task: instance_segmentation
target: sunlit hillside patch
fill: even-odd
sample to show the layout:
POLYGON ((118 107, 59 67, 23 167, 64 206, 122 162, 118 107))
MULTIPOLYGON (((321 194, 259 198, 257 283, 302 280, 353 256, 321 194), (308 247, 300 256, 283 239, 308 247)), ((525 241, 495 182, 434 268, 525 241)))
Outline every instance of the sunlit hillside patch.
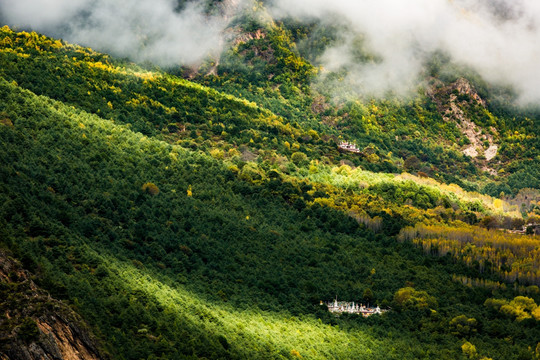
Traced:
POLYGON ((398 184, 411 181, 423 188, 429 189, 441 196, 445 195, 459 206, 459 203, 468 204, 480 203, 480 205, 491 213, 519 218, 521 218, 521 214, 517 210, 517 206, 513 206, 502 200, 486 195, 475 192, 466 191, 456 184, 445 184, 431 178, 417 176, 407 173, 396 174, 377 173, 344 165, 332 167, 318 165, 313 165, 313 169, 307 177, 312 181, 330 184, 339 188, 348 189, 355 191, 360 191, 374 185, 382 183, 393 183, 398 184))
POLYGON ((409 173, 403 173, 395 177, 398 180, 402 180, 404 181, 411 180, 419 184, 436 189, 442 193, 447 194, 452 194, 461 200, 472 203, 480 201, 482 205, 491 212, 495 214, 508 216, 518 218, 522 218, 518 208, 518 207, 498 198, 476 192, 467 191, 455 184, 447 184, 439 182, 433 178, 417 176, 409 173))
POLYGON ((47 44, 54 40, 35 33, 28 35, 41 46, 38 50, 26 45, 27 35, 15 32, 6 27, 2 30, 5 35, 0 44, 4 72, 8 77, 13 76, 23 83, 37 93, 62 101, 67 101, 104 118, 134 125, 134 130, 156 135, 162 132, 163 137, 171 143, 186 140, 186 146, 201 146, 208 147, 209 141, 223 143, 222 147, 246 145, 258 148, 270 148, 269 140, 280 148, 285 148, 284 141, 278 140, 279 135, 292 140, 309 136, 308 130, 248 100, 155 70, 147 70, 135 64, 113 60, 109 56, 97 53, 90 49, 60 42, 61 46, 53 48, 47 44), (19 72, 12 55, 28 61, 21 65, 28 70, 23 73, 19 72), (37 67, 34 58, 50 69, 46 72, 37 67), (188 130, 183 132, 171 130, 179 127, 188 130), (248 132, 255 132, 255 136, 249 136, 248 132), (12 43, 21 45, 12 48, 12 43), (66 85, 62 90, 58 84, 66 85))
MULTIPOLYGON (((62 42, 33 32, 16 32, 12 30, 7 26, 3 26, 0 31, 6 36, 0 41, 3 51, 16 53, 18 56, 26 58, 35 50, 41 53, 45 52, 56 53, 60 50, 64 52, 75 52, 77 56, 73 57, 73 62, 74 66, 84 66, 98 71, 140 78, 150 84, 166 78, 168 82, 195 90, 205 92, 240 104, 254 110, 263 111, 255 103, 232 95, 220 92, 208 87, 189 81, 183 79, 170 77, 159 72, 146 70, 134 64, 124 65, 113 64, 108 56, 96 52, 92 49, 62 42), (12 49, 13 44, 22 46, 12 49)), ((272 115, 267 109, 265 112, 267 116, 272 115)), ((276 123, 283 123, 282 119, 276 123)), ((272 119, 275 123, 275 114, 272 119)), ((164 87, 162 90, 167 91, 164 87)))
MULTIPOLYGON (((238 310, 224 304, 213 304, 191 292, 184 289, 182 285, 170 285, 144 269, 138 269, 129 263, 120 262, 108 256, 101 259, 122 287, 119 291, 128 291, 135 294, 139 292, 156 301, 162 312, 172 322, 188 323, 187 327, 197 328, 196 333, 205 333, 208 338, 219 341, 238 356, 249 358, 273 357, 278 353, 287 358, 294 349, 304 358, 313 359, 351 359, 361 357, 381 358, 382 341, 373 338, 370 334, 356 330, 348 330, 322 323, 313 317, 298 318, 286 313, 274 313, 255 309, 238 310)), ((141 323, 139 331, 149 338, 159 335, 148 329, 148 324, 141 323)), ((389 353, 388 357, 395 357, 397 353, 389 353)))
POLYGON ((383 213, 392 216, 400 216, 412 225, 427 221, 436 221, 459 220, 474 224, 480 219, 491 214, 510 219, 521 219, 522 215, 515 210, 517 206, 511 206, 503 200, 473 192, 469 192, 454 184, 447 185, 430 178, 419 177, 405 173, 400 174, 376 173, 347 165, 333 166, 322 164, 318 162, 311 162, 308 173, 299 171, 296 175, 310 182, 317 190, 326 192, 327 197, 317 197, 314 202, 344 211, 374 230, 380 230, 383 223, 379 217, 383 213), (374 221, 375 216, 379 219, 374 221))

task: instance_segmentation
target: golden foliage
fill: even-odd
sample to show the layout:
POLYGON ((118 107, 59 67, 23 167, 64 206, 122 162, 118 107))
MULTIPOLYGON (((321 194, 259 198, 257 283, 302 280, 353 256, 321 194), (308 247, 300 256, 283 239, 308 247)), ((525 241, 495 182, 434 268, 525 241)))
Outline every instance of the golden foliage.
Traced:
POLYGON ((472 344, 470 342, 466 341, 461 347, 463 354, 467 356, 469 358, 474 358, 477 356, 477 352, 476 347, 472 344))
POLYGON ((466 225, 462 223, 457 226, 437 225, 419 225, 402 229, 398 237, 399 241, 410 241, 423 248, 426 252, 443 256, 449 253, 453 256, 462 260, 469 266, 477 266, 482 271, 486 270, 498 273, 505 280, 511 282, 518 280, 534 284, 540 284, 540 237, 512 234, 501 231, 490 231, 482 228, 466 225))
POLYGON ((298 358, 302 358, 301 354, 296 350, 294 349, 290 351, 291 355, 292 356, 298 358))
POLYGON ((516 317, 516 321, 521 321, 527 319, 534 319, 540 322, 540 307, 535 303, 534 299, 528 297, 522 296, 516 296, 513 300, 509 302, 504 299, 487 299, 484 304, 485 306, 490 307, 502 313, 512 317, 516 317))

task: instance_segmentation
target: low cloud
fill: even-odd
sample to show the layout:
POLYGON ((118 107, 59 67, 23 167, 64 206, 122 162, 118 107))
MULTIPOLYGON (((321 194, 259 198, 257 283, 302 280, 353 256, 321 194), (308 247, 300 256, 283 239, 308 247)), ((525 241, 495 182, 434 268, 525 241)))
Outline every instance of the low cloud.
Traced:
POLYGON ((292 16, 306 19, 319 19, 324 22, 336 18, 347 28, 338 36, 342 39, 337 46, 329 48, 320 60, 327 70, 347 69, 349 75, 343 80, 359 92, 374 95, 385 95, 389 90, 402 96, 411 93, 419 83, 419 79, 425 63, 434 52, 442 52, 449 55, 454 62, 473 68, 488 82, 511 86, 519 93, 522 104, 540 101, 540 9, 540 2, 533 0, 370 0, 355 1, 347 0, 296 0, 292 2, 284 0, 275 0, 273 12, 278 16, 292 16), (349 46, 357 36, 364 36, 364 46, 376 59, 370 62, 361 62, 356 59, 349 46))
MULTIPOLYGON (((218 54, 223 46, 223 30, 227 27, 228 15, 222 12, 218 15, 212 16, 207 13, 201 0, 187 2, 181 11, 174 11, 177 4, 174 0, 133 0, 127 1, 97 0, 0 0, 0 12, 8 24, 21 28, 29 28, 53 36, 111 53, 117 56, 130 58, 136 61, 150 61, 163 66, 179 64, 193 64, 212 54, 218 54)), ((238 1, 225 1, 223 11, 238 6, 238 1)))

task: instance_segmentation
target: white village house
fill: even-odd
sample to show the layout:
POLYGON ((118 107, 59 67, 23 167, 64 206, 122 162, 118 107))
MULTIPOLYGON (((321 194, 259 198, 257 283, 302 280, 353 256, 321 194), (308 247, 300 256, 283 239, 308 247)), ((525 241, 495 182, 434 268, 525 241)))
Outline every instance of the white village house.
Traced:
POLYGON ((360 314, 365 317, 368 317, 375 314, 381 314, 387 311, 379 308, 379 306, 373 307, 364 306, 363 304, 359 304, 354 302, 338 302, 336 297, 335 301, 325 302, 321 301, 319 305, 326 305, 330 312, 339 314, 341 313, 345 313, 360 314))
POLYGON ((342 150, 356 153, 360 153, 360 149, 357 148, 356 144, 347 142, 345 141, 341 141, 338 146, 338 148, 342 150))

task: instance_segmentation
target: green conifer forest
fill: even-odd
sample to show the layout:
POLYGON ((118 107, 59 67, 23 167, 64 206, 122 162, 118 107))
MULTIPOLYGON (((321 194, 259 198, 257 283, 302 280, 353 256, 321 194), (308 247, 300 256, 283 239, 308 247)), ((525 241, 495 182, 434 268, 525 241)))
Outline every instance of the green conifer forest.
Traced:
MULTIPOLYGON (((540 106, 519 104, 513 90, 484 79, 480 73, 442 53, 433 53, 423 65, 423 81, 407 96, 348 93, 343 80, 354 68, 324 69, 323 54, 348 27, 313 18, 279 17, 270 11, 271 2, 253 2, 230 17, 228 45, 196 65, 163 65, 80 46, 4 19, 0 29, 0 262, 0 359, 37 359, 56 352, 58 359, 67 359, 67 345, 51 345, 51 318, 64 320, 82 359, 540 359, 540 106), (335 299, 382 308, 384 313, 370 316, 330 312, 326 303, 335 299), (92 344, 93 357, 84 355, 80 343, 92 344)), ((366 64, 381 62, 360 36, 350 44, 356 62, 366 64)), ((218 11, 221 1, 207 1, 203 11, 210 17, 218 11)), ((188 11, 191 2, 179 1, 177 11, 188 11)))

